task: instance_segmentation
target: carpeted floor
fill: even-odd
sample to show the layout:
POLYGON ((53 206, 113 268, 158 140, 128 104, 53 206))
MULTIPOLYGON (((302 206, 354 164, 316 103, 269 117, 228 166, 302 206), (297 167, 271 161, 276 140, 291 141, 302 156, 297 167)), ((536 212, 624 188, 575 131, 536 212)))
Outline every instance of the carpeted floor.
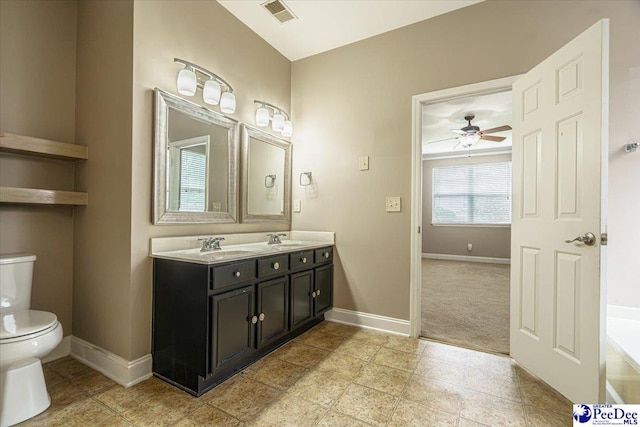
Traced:
POLYGON ((509 283, 510 265, 422 259, 422 336, 478 350, 509 354, 509 283))

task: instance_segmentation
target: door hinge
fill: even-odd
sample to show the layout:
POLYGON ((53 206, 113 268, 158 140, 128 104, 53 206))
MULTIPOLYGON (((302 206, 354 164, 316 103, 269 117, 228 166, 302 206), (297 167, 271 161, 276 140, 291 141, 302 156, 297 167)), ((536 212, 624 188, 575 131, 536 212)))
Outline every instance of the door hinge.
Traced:
POLYGON ((607 246, 608 242, 608 235, 606 232, 601 234, 601 245, 603 246, 607 246))
POLYGON ((418 226, 417 231, 419 235, 421 232, 421 226, 418 226))

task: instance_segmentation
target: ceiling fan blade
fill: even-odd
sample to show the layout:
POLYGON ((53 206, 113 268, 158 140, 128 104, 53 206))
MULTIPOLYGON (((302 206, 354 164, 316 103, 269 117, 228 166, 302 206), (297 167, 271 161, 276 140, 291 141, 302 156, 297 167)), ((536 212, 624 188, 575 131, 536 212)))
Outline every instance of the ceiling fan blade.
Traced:
POLYGON ((496 142, 501 142, 505 140, 506 138, 507 137, 502 137, 486 135, 482 135, 480 139, 483 140, 491 141, 496 142))
POLYGON ((449 138, 448 138, 432 141, 426 143, 429 144, 441 142, 450 140, 457 139, 457 137, 451 137, 449 138))
POLYGON ((457 133, 463 135, 461 134, 466 134, 466 132, 458 129, 451 129, 452 132, 457 133))
POLYGON ((453 148, 452 150, 456 150, 456 149, 461 143, 461 141, 459 141, 453 148))
POLYGON ((495 133, 510 130, 512 129, 511 126, 507 125, 503 125, 505 126, 502 126, 485 130, 482 130, 481 133, 486 134, 491 133, 495 133))

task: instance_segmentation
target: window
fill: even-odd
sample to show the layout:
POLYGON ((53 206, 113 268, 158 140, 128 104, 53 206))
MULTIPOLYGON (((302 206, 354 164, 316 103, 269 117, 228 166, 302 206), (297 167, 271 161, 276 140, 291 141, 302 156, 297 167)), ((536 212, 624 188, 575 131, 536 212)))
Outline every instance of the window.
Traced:
POLYGON ((206 185, 206 154, 190 147, 181 150, 180 188, 180 211, 205 212, 206 197, 205 193, 206 185))
POLYGON ((433 189, 432 224, 497 224, 502 225, 511 223, 511 186, 512 168, 511 162, 478 164, 440 167, 433 167, 433 189))

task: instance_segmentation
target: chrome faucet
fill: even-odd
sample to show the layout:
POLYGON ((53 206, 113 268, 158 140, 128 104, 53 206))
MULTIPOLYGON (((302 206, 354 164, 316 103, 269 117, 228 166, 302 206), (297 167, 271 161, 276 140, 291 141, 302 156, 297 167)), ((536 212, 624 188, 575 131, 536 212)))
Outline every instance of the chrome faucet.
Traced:
POLYGON ((270 233, 266 235, 270 237, 269 238, 268 245, 272 245, 281 244, 282 242, 280 239, 281 236, 286 238, 287 234, 285 233, 270 233))
POLYGON ((221 250, 220 242, 226 239, 222 237, 212 237, 210 238, 199 238, 198 240, 203 242, 202 245, 200 252, 207 252, 217 250, 221 250))

